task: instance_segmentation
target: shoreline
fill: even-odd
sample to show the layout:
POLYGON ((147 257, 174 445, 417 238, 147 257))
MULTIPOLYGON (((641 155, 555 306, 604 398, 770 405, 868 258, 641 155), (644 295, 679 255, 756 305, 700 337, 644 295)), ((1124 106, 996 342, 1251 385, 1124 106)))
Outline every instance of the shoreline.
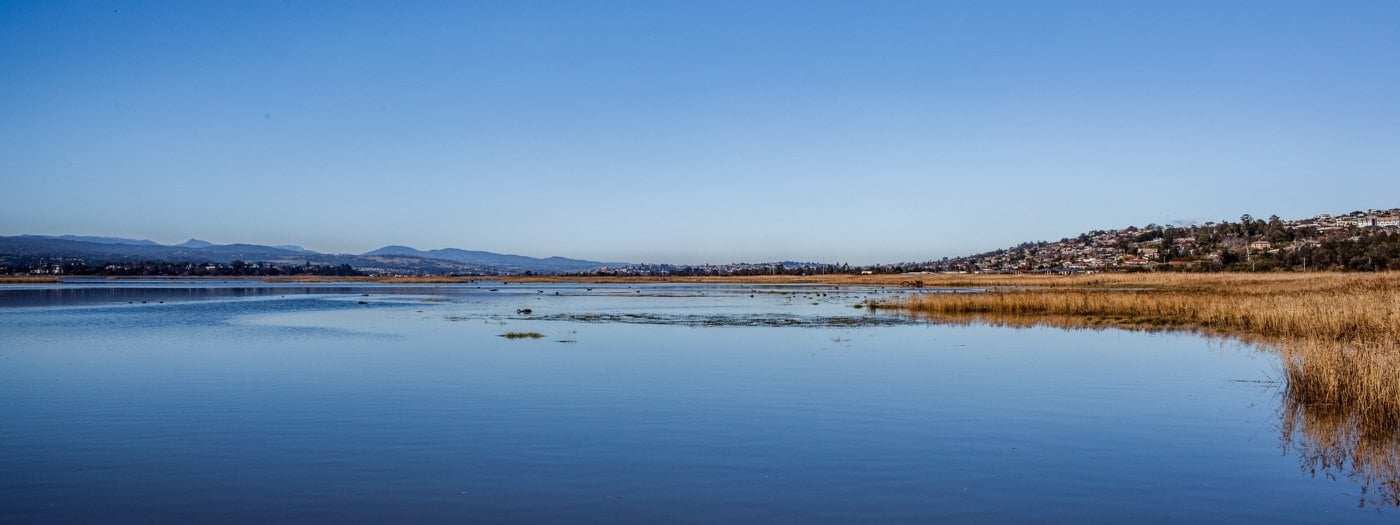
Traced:
POLYGON ((1378 272, 1280 272, 1258 273, 1219 272, 1203 273, 1110 273, 1067 275, 1017 274, 924 274, 824 275, 684 276, 359 276, 343 277, 305 276, 0 276, 0 283, 60 283, 67 279, 102 280, 120 281, 125 280, 257 281, 276 283, 397 283, 401 284, 506 283, 655 284, 682 283, 709 284, 779 284, 888 286, 909 288, 1060 289, 1147 290, 1206 291, 1222 287, 1261 286, 1340 279, 1349 281, 1373 279, 1400 282, 1400 271, 1378 272))

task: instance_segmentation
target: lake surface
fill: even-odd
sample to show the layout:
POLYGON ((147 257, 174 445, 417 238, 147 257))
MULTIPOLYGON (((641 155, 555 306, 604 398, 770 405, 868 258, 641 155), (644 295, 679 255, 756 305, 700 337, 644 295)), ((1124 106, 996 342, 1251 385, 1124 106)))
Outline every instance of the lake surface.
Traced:
POLYGON ((931 324, 850 306, 892 290, 823 286, 499 284, 427 285, 313 285, 246 282, 91 281, 54 285, 0 285, 0 523, 376 523, 391 522, 867 523, 1046 522, 1071 523, 1395 523, 1398 509, 1370 502, 1359 481, 1305 462, 1281 432, 1281 374, 1274 354, 1188 334, 931 324), (506 332, 539 332, 539 339, 501 338, 506 332))

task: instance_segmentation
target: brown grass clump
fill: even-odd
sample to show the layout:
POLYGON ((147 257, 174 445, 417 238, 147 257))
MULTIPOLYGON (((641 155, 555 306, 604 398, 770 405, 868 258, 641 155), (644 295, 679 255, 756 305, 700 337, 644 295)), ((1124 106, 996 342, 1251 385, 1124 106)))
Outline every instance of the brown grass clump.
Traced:
POLYGON ((0 276, 0 284, 41 284, 62 283, 61 279, 55 277, 41 276, 0 276))

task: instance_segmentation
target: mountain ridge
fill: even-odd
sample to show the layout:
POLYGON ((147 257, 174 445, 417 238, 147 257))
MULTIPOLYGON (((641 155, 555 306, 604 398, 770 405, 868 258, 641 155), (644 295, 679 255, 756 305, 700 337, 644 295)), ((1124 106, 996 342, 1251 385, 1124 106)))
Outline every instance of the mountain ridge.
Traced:
POLYGON ((508 268, 540 268, 537 270, 527 269, 523 271, 544 271, 552 273, 563 273, 577 271, 591 270, 606 266, 624 266, 630 263, 592 261, 555 256, 540 258, 526 256, 456 248, 443 248, 423 251, 405 245, 388 245, 359 255, 364 256, 411 256, 452 261, 467 264, 508 268))
POLYGON ((100 244, 122 244, 144 246, 157 246, 160 244, 147 239, 134 239, 117 237, 101 236, 93 236, 73 235, 69 234, 63 235, 34 235, 22 235, 19 237, 28 237, 46 239, 86 242, 90 242, 100 244))
POLYGON ((390 245, 360 254, 337 254, 312 251, 297 245, 272 246, 246 243, 216 244, 193 238, 178 244, 166 245, 147 240, 75 235, 20 235, 7 237, 0 236, 0 264, 32 264, 53 259, 92 263, 182 262, 205 263, 257 262, 286 265, 347 265, 373 273, 404 274, 462 274, 503 275, 530 273, 568 273, 594 270, 606 266, 625 266, 630 263, 608 263, 554 256, 543 258, 455 248, 446 248, 424 251, 401 245, 390 245))

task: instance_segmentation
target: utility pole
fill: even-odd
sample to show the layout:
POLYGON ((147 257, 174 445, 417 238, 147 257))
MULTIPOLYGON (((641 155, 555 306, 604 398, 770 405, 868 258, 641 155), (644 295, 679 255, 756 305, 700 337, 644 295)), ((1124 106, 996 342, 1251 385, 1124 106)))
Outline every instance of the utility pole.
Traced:
POLYGON ((1247 259, 1250 263, 1251 267, 1251 272, 1255 272, 1255 264, 1252 258, 1252 249, 1250 237, 1246 234, 1246 247, 1247 259))

